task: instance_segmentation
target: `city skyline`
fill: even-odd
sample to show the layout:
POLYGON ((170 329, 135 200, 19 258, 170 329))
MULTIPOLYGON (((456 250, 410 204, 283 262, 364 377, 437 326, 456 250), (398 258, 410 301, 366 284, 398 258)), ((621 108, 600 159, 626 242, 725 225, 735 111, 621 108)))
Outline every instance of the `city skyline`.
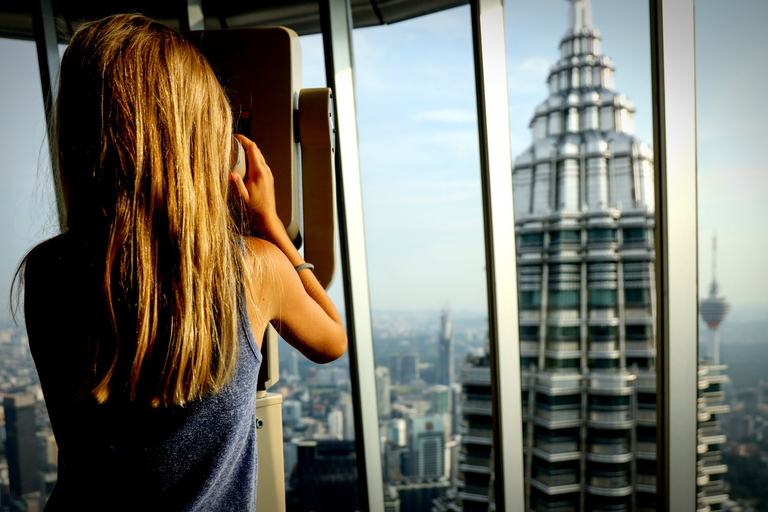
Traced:
MULTIPOLYGON (((437 309, 449 299, 454 311, 485 312, 485 284, 469 10, 466 6, 387 26, 354 31, 362 182, 372 308, 376 310, 437 309), (403 239, 408 250, 392 242, 403 239)), ((768 251, 768 239, 756 225, 768 209, 760 198, 768 195, 765 164, 742 148, 761 134, 757 122, 768 114, 768 105, 752 101, 768 73, 768 66, 733 49, 748 42, 765 40, 757 22, 768 14, 768 6, 745 1, 732 4, 751 13, 732 37, 709 41, 700 37, 697 63, 699 107, 699 232, 704 241, 716 227, 721 237, 720 281, 734 308, 730 321, 763 316, 768 304, 760 290, 768 285, 768 273, 762 272, 758 254, 768 251), (725 54, 744 78, 737 85, 748 94, 739 94, 731 84, 723 96, 719 80, 725 54), (749 107, 755 120, 735 126, 727 109, 735 107, 743 113, 749 107)), ((54 233, 55 219, 46 187, 50 187, 50 173, 37 163, 47 155, 43 140, 44 125, 34 45, 30 42, 0 40, 0 67, 16 71, 0 80, 0 143, 4 156, 0 164, 0 215, 9 220, 0 227, 0 323, 8 319, 8 284, 21 256, 36 241, 54 233)), ((567 23, 567 1, 543 0, 532 5, 509 1, 506 11, 512 157, 516 157, 528 143, 528 116, 546 89, 544 81, 550 65, 558 59, 551 41, 560 39, 567 23)), ((652 142, 647 7, 645 2, 593 0, 595 24, 601 29, 604 53, 618 63, 616 87, 636 103, 638 138, 652 142), (634 23, 616 24, 612 20, 630 18, 634 23)), ((302 36, 305 87, 325 85, 320 36, 302 36)), ((697 35, 722 25, 733 28, 733 15, 714 1, 697 1, 697 35)), ((710 279, 708 254, 700 251, 699 282, 703 290, 710 279)), ((340 299, 339 277, 332 293, 340 299)))

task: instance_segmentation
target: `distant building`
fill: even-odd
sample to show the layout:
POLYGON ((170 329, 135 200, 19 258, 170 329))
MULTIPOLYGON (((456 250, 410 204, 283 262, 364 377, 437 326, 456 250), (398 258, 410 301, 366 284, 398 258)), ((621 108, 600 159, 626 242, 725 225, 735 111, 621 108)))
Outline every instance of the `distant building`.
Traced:
POLYGON ((450 312, 447 310, 442 310, 440 320, 440 332, 438 342, 438 350, 439 354, 438 362, 437 383, 442 385, 449 386, 454 382, 454 350, 452 333, 450 312))
POLYGON ((398 384, 405 385, 409 384, 420 379, 420 360, 418 352, 408 354, 391 354, 389 360, 389 366, 391 381, 398 384))
POLYGON ((729 501, 729 497, 724 479, 728 469, 722 459, 722 450, 726 442, 726 437, 722 429, 722 416, 730 411, 730 407, 725 403, 725 394, 722 386, 727 383, 729 379, 724 373, 728 366, 707 364, 703 361, 699 363, 698 382, 698 396, 697 417, 698 421, 697 440, 697 512, 706 512, 723 510, 724 504, 729 501))
POLYGON ((302 417, 302 405, 300 401, 296 400, 285 400, 282 405, 282 416, 284 425, 292 426, 296 424, 302 417))
POLYGON ((411 477, 441 477, 444 473, 445 441, 443 417, 439 415, 430 415, 428 416, 414 417, 409 420, 408 425, 409 449, 405 463, 404 475, 411 477))
POLYGON ((8 463, 10 490, 11 496, 18 499, 41 490, 42 477, 40 471, 40 456, 41 446, 36 434, 35 411, 35 397, 31 394, 19 393, 5 396, 4 401, 6 428, 6 452, 8 463))
POLYGON ((454 432, 454 428, 453 421, 454 415, 453 398, 454 392, 452 388, 444 385, 436 385, 428 388, 426 393, 430 403, 430 411, 435 414, 440 414, 443 418, 444 430, 446 441, 454 432))
POLYGON ((355 439, 354 416, 352 398, 350 394, 345 392, 342 392, 339 397, 338 406, 343 414, 343 439, 351 441, 355 439))
POLYGON ((331 512, 360 510, 358 497, 357 464, 354 441, 316 440, 318 441, 305 441, 297 443, 297 463, 291 477, 290 487, 292 491, 287 495, 287 510, 299 512, 331 512))
POLYGON ((418 481, 409 480, 397 483, 393 486, 398 495, 400 508, 403 512, 417 512, 430 511, 433 500, 443 497, 450 487, 450 483, 444 479, 426 479, 418 481))
POLYGON ((491 503, 490 491, 492 467, 492 408, 489 358, 487 354, 481 356, 471 355, 467 357, 462 367, 459 380, 461 384, 461 399, 459 404, 461 411, 461 421, 457 432, 461 435, 460 447, 455 451, 457 455, 453 472, 456 476, 456 489, 448 495, 448 499, 435 501, 435 510, 442 512, 447 511, 487 512, 491 503))
POLYGON ((344 440, 344 417, 343 413, 339 410, 335 409, 330 412, 327 419, 328 423, 328 433, 329 437, 340 440, 344 440))
POLYGON ((378 415, 380 419, 387 419, 391 414, 391 385, 390 372, 387 367, 377 367, 375 370, 375 374, 377 397, 378 415))
POLYGON ((710 285, 708 297, 700 301, 699 310, 701 316, 711 333, 711 340, 707 350, 706 359, 715 365, 720 365, 720 338, 719 327, 721 323, 725 318, 730 310, 730 304, 725 298, 718 295, 719 291, 719 285, 716 278, 716 249, 717 251, 716 237, 713 236, 712 265, 712 281, 710 285))

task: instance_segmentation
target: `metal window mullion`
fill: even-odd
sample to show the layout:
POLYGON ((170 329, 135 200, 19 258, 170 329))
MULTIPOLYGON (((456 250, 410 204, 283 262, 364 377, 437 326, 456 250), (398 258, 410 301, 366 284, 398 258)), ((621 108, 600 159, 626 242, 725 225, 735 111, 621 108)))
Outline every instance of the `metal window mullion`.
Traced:
POLYGON ((349 0, 321 0, 320 5, 321 25, 323 35, 327 81, 333 92, 337 134, 336 169, 339 233, 349 349, 355 424, 360 510, 384 512, 383 476, 380 445, 371 316, 363 219, 362 198, 358 148, 354 86, 351 9, 349 0))
POLYGON ((183 31, 191 30, 192 31, 205 29, 205 19, 202 4, 202 0, 186 0, 185 8, 179 18, 180 28, 183 31))
POLYGON ((655 159, 656 163, 657 288, 660 292, 657 309, 659 340, 657 395, 659 415, 658 455, 659 501, 665 511, 696 510, 697 333, 697 225, 694 30, 694 0, 650 0, 655 159))
POLYGON ((503 2, 499 0, 472 0, 471 5, 480 152, 480 164, 483 205, 488 301, 489 341, 492 386, 495 499, 497 510, 523 511, 525 507, 520 359, 514 217, 512 189, 508 96, 505 53, 503 2))
MULTIPOLYGON (((56 156, 53 150, 54 125, 53 108, 57 95, 60 61, 58 50, 58 39, 55 20, 52 5, 52 0, 37 0, 32 2, 33 26, 36 44, 46 124, 48 145, 53 170, 56 164, 56 156)), ((62 190, 55 173, 53 179, 56 193, 57 209, 60 227, 63 232, 66 226, 66 213, 62 190)))

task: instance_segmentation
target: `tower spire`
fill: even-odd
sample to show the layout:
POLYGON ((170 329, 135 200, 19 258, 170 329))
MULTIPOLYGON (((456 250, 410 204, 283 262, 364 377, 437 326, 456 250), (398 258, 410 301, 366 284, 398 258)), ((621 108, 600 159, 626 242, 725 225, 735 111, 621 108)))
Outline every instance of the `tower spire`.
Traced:
POLYGON ((569 16, 569 27, 574 34, 581 32, 585 28, 593 28, 592 21, 592 6, 590 0, 569 0, 571 4, 569 16))
POLYGON ((718 288, 717 280, 716 275, 716 262, 717 246, 717 242, 716 231, 713 232, 712 251, 712 282, 710 286, 710 295, 714 297, 717 296, 718 288))

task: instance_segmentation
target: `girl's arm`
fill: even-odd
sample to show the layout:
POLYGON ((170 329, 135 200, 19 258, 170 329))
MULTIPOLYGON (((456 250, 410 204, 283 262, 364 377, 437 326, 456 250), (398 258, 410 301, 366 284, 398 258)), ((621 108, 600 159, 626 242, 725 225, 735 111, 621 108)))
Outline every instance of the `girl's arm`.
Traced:
POLYGON ((237 135, 246 152, 247 164, 246 180, 234 172, 230 176, 248 210, 253 234, 260 238, 247 239, 246 245, 257 254, 262 254, 272 262, 278 279, 274 281, 267 279, 261 284, 265 287, 261 295, 265 299, 258 306, 261 314, 267 316, 283 338, 314 362, 325 363, 337 359, 346 351, 347 343, 346 333, 337 310, 311 270, 307 269, 297 273, 295 267, 306 263, 289 238, 282 223, 276 214, 273 176, 256 144, 245 137, 237 135))

